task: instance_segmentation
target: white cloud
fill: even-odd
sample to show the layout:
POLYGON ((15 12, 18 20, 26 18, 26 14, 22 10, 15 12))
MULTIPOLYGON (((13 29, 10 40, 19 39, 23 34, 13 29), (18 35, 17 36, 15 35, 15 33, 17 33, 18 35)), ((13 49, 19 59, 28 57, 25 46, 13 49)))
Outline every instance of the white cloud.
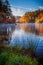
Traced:
POLYGON ((30 8, 18 7, 14 6, 16 7, 11 7, 12 13, 13 15, 18 16, 22 16, 26 13, 24 12, 32 11, 32 9, 30 8))
POLYGON ((15 6, 11 5, 12 14, 16 16, 23 16, 26 12, 33 11, 38 10, 36 9, 32 8, 34 9, 30 8, 26 8, 19 6, 15 6))
POLYGON ((15 6, 11 5, 11 7, 18 8, 24 10, 33 10, 31 8, 27 8, 19 6, 15 6))
POLYGON ((21 16, 25 13, 24 12, 22 9, 11 7, 12 13, 13 15, 17 16, 21 16))
POLYGON ((43 9, 43 6, 39 6, 40 9, 43 9))

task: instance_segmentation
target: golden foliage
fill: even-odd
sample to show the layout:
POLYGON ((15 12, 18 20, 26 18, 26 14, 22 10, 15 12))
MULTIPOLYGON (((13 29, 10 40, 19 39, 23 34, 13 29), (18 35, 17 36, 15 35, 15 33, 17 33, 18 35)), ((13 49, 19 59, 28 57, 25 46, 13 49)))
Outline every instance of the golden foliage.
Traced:
POLYGON ((32 12, 28 12, 23 15, 19 20, 20 23, 42 23, 43 21, 43 10, 39 10, 32 12))

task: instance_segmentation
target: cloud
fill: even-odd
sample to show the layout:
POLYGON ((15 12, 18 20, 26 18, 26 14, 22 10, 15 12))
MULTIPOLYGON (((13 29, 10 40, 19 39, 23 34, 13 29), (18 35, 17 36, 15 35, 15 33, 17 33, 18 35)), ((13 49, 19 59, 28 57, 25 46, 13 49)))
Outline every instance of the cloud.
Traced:
POLYGON ((18 6, 13 6, 11 5, 12 14, 16 16, 23 16, 26 12, 31 11, 33 10, 30 8, 26 8, 18 6))
POLYGON ((24 10, 33 10, 31 8, 27 8, 19 6, 15 6, 11 5, 11 7, 16 8, 18 8, 24 10))
POLYGON ((35 11, 36 9, 29 8, 19 7, 15 8, 17 7, 11 7, 12 13, 13 15, 18 16, 22 16, 27 12, 31 11, 35 11))
POLYGON ((33 11, 37 10, 38 9, 30 8, 26 8, 19 6, 15 6, 11 5, 12 14, 16 16, 23 16, 26 12, 33 11))
POLYGON ((18 16, 22 16, 24 12, 22 9, 11 7, 12 13, 13 15, 18 16))
POLYGON ((43 6, 39 6, 40 9, 43 9, 43 6))

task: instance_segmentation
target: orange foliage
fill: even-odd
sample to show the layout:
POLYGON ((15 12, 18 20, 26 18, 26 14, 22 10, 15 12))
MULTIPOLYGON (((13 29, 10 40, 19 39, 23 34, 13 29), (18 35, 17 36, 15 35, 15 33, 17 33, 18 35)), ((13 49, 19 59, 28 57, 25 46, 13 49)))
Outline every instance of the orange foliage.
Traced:
POLYGON ((38 24, 40 23, 36 24, 35 23, 35 28, 41 36, 42 34, 43 36, 43 24, 38 24))
POLYGON ((1 15, 6 15, 6 13, 2 12, 0 12, 1 15))
POLYGON ((23 15, 18 21, 21 23, 42 23, 43 21, 43 10, 39 10, 32 12, 28 12, 23 15))
POLYGON ((41 23, 43 22, 43 17, 43 13, 40 13, 38 17, 35 19, 35 23, 41 23), (42 21, 42 22, 41 22, 41 21, 42 21))
POLYGON ((28 23, 29 21, 29 17, 27 16, 22 16, 24 17, 20 18, 19 22, 20 20, 20 23, 28 23))
POLYGON ((3 21, 2 19, 3 23, 15 23, 15 17, 14 16, 7 18, 3 18, 3 21))

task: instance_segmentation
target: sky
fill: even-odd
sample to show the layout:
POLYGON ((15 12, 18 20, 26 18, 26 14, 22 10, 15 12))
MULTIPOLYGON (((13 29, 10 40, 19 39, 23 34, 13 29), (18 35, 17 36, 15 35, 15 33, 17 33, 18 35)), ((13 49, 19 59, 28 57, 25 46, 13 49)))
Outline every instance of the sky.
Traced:
POLYGON ((40 9, 43 9, 43 0, 9 0, 10 6, 11 6, 12 14, 16 16, 23 16, 26 12, 33 11, 40 9))

